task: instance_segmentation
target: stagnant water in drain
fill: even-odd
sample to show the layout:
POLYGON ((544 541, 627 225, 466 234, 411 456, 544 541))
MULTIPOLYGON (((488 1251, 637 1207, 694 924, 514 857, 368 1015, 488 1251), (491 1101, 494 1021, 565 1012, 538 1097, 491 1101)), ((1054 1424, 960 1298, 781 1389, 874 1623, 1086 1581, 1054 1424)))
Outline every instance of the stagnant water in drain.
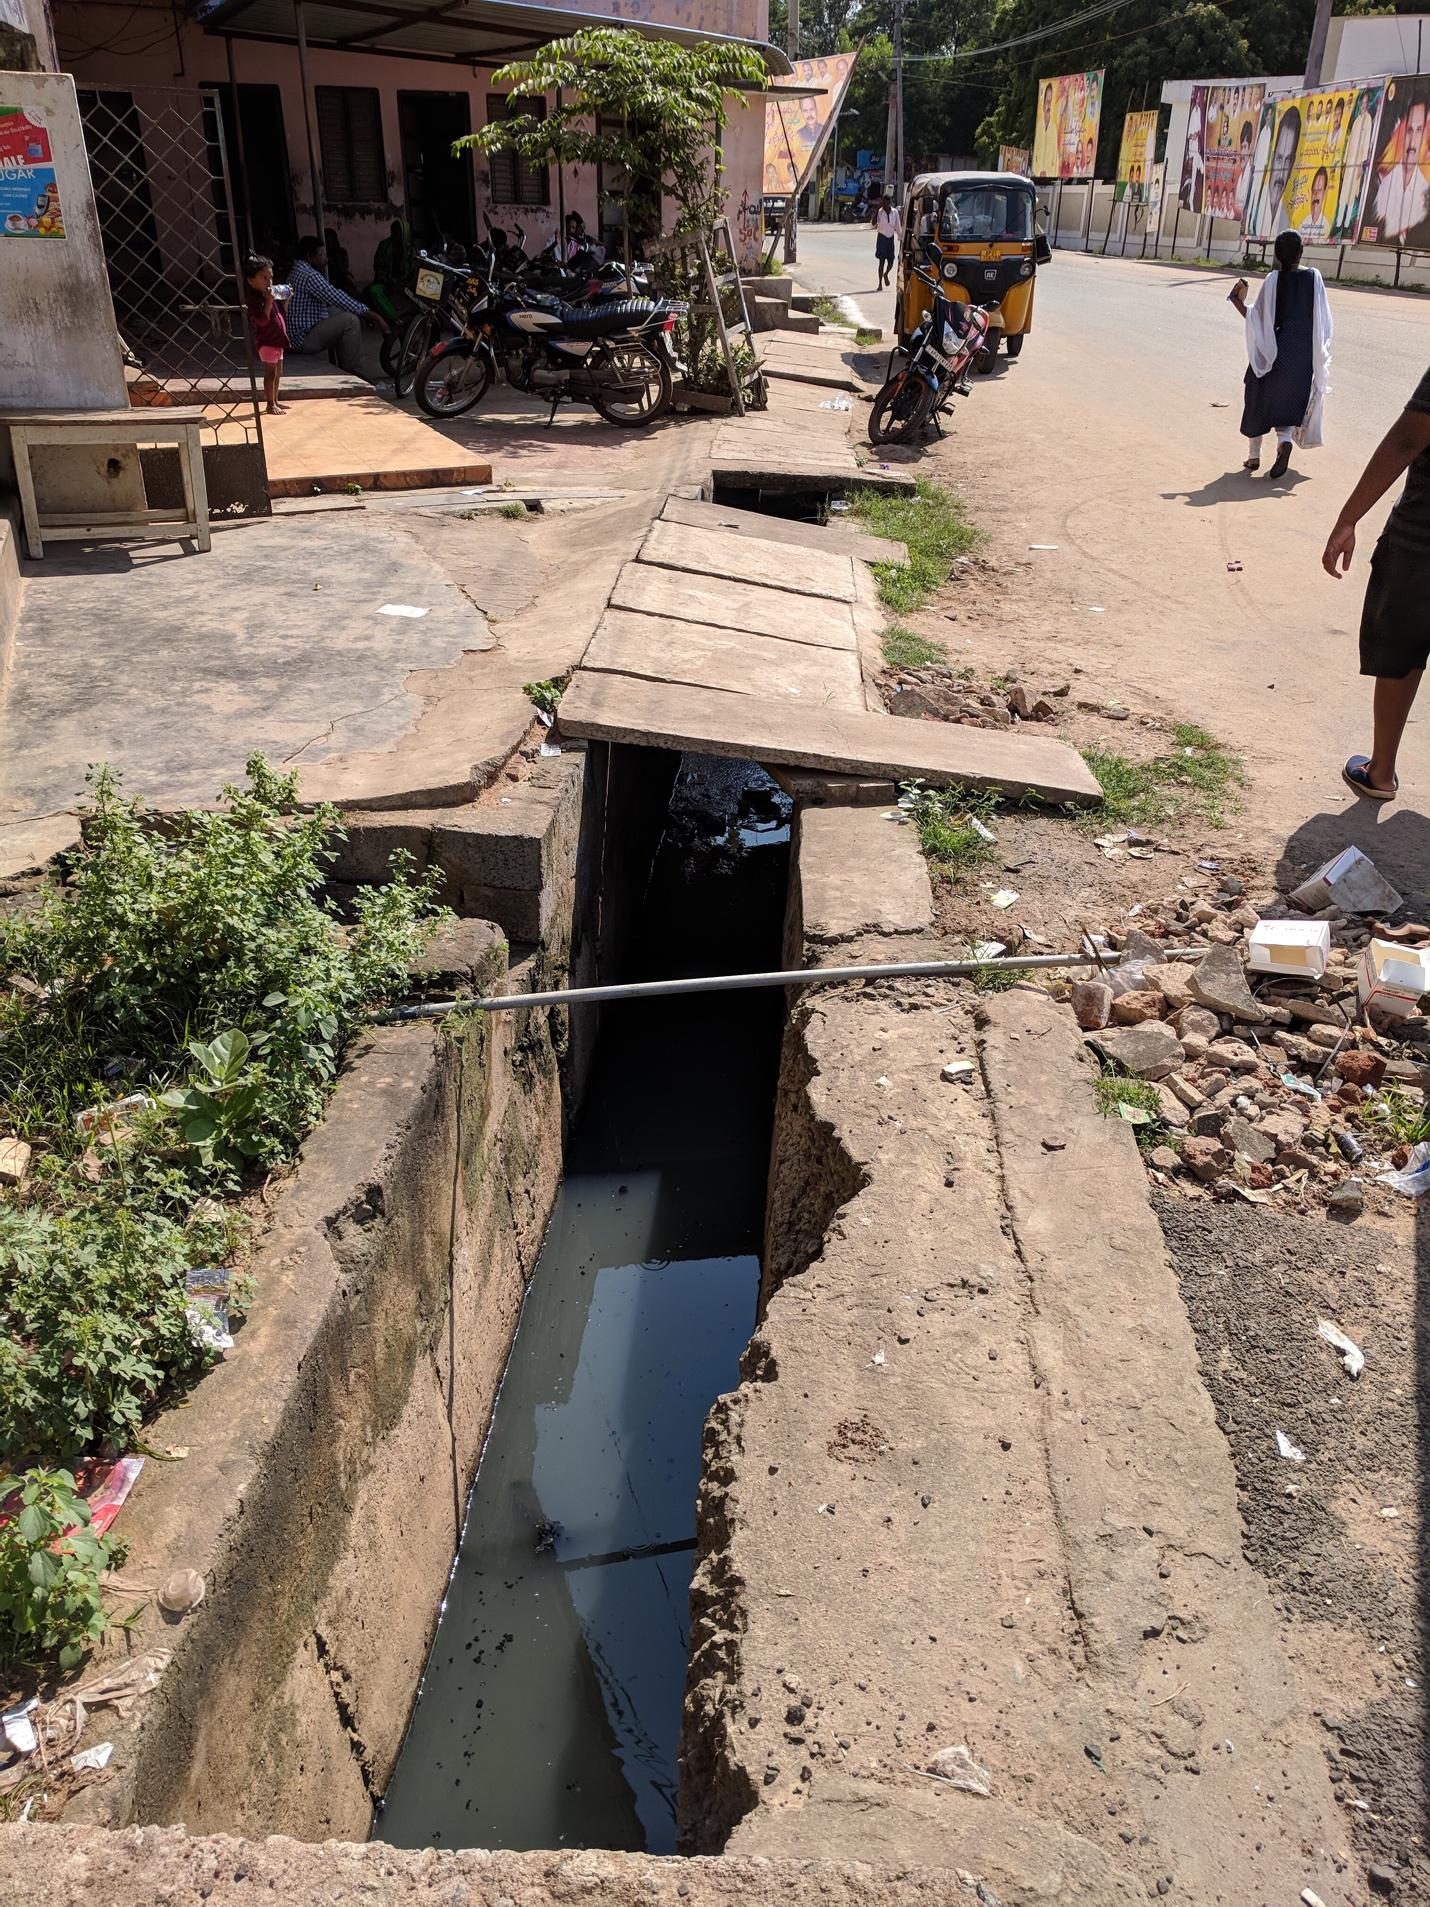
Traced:
MULTIPOLYGON (((373 1834, 398 1845, 674 1849, 676 1759, 688 1649, 687 1610, 702 1422, 714 1396, 732 1386, 754 1321, 781 1002, 780 994, 744 991, 608 1008, 586 1103, 568 1152, 565 1177, 524 1307, 408 1738, 373 1834)), ((628 979, 777 967, 787 864, 787 805, 757 768, 688 757, 679 775, 628 979)))

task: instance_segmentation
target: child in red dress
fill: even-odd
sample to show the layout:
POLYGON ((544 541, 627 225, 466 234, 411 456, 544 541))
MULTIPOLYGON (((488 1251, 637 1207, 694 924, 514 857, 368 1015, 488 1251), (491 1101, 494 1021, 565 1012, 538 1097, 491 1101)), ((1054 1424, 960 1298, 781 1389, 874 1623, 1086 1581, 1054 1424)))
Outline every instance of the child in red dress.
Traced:
POLYGON ((251 255, 244 262, 247 315, 255 347, 263 367, 264 392, 267 413, 276 414, 287 409, 277 401, 283 360, 288 340, 285 316, 274 291, 272 260, 262 255, 251 255))

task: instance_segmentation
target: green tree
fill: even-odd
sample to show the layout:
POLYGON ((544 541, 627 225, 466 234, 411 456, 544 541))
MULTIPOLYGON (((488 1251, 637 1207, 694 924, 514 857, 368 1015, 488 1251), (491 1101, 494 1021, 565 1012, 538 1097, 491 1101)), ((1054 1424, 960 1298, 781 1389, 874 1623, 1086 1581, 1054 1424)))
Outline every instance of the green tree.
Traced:
POLYGON ((494 84, 519 100, 555 98, 543 118, 523 110, 454 142, 454 151, 514 149, 534 163, 601 166, 626 172, 632 183, 626 201, 630 222, 639 229, 660 230, 660 196, 668 193, 679 205, 678 229, 706 227, 723 211, 721 134, 728 122, 727 101, 745 89, 759 90, 767 76, 762 56, 746 46, 702 44, 687 46, 647 38, 628 29, 592 28, 546 44, 531 59, 509 63, 494 74, 494 84))

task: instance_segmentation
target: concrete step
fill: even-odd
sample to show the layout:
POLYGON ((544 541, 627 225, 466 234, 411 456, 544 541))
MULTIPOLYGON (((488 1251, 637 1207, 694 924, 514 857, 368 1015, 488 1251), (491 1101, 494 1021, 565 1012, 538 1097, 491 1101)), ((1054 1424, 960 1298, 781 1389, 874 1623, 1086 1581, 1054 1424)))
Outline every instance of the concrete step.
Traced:
POLYGON ((743 277, 741 281, 747 298, 754 296, 776 299, 785 305, 789 304, 794 293, 793 281, 787 276, 776 274, 764 274, 757 276, 743 277))
POLYGON ((797 331, 808 334, 817 333, 821 328, 821 321, 814 313, 792 308, 782 303, 760 298, 750 300, 752 328, 758 330, 778 329, 782 331, 797 331), (756 321, 755 312, 758 306, 763 322, 756 321))

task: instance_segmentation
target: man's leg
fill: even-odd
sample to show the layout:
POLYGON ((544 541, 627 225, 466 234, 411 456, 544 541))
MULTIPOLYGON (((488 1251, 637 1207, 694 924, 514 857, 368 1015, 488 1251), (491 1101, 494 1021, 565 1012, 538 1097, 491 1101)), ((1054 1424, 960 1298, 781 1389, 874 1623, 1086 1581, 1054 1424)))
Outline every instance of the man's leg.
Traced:
POLYGON ((361 361, 361 322, 354 313, 333 312, 309 329, 304 338, 302 350, 306 353, 320 353, 331 349, 335 350, 340 368, 348 372, 358 372, 361 361))
POLYGON ((1367 770, 1369 780, 1376 788, 1389 789, 1396 785, 1396 763, 1398 750, 1424 671, 1417 669, 1402 677, 1376 677, 1373 696, 1373 747, 1367 770))

